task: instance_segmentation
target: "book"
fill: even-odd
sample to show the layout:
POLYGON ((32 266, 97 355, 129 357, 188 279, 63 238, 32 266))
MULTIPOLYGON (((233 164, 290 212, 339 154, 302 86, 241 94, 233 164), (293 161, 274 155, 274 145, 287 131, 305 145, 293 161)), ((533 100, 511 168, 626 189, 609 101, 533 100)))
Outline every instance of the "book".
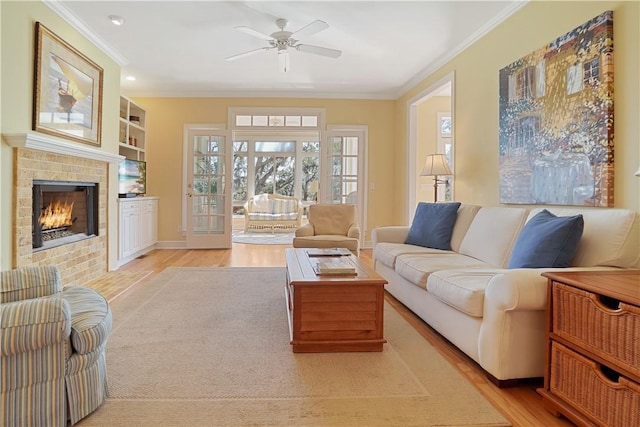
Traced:
POLYGON ((335 256, 336 257, 347 256, 351 255, 351 251, 347 249, 341 248, 310 248, 306 249, 307 255, 310 257, 335 256))
POLYGON ((355 275, 356 271, 355 267, 351 264, 347 262, 339 261, 333 262, 324 262, 318 263, 315 267, 316 273, 320 275, 355 275))

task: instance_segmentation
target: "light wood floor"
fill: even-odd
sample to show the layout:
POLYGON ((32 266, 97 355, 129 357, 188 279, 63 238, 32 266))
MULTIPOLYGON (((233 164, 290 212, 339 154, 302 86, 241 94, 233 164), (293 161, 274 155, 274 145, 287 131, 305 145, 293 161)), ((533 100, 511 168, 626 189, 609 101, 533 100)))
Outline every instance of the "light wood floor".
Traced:
MULTIPOLYGON (((431 344, 493 403, 514 426, 542 426, 549 427, 574 425, 563 418, 557 418, 545 410, 535 389, 539 384, 500 389, 488 380, 479 366, 422 321, 391 296, 387 295, 386 300, 431 344)), ((123 266, 115 273, 124 274, 131 273, 136 280, 134 287, 143 285, 167 267, 193 266, 198 267, 232 267, 285 266, 284 249, 291 246, 234 244, 232 250, 156 250, 123 266)), ((127 296, 127 291, 115 286, 108 297, 114 305, 127 296)), ((372 266, 371 250, 362 250, 359 257, 372 266)), ((108 286, 102 283, 101 292, 109 294, 108 286)))

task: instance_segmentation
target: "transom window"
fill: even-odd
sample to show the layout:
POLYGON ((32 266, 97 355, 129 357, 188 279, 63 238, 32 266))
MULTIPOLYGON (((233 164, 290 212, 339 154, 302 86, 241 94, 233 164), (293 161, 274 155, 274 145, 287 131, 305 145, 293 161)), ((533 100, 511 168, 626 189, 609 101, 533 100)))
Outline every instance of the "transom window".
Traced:
POLYGON ((310 128, 314 128, 318 127, 318 115, 249 115, 239 114, 235 116, 235 126, 245 128, 252 127, 261 127, 282 128, 286 127, 297 128, 305 127, 310 128))

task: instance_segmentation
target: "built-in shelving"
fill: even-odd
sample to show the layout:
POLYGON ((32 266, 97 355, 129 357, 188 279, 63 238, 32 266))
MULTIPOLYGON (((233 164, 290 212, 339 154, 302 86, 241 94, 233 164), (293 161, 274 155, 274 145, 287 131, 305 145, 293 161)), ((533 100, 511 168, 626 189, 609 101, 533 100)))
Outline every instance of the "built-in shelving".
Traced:
POLYGON ((120 119, 119 130, 119 153, 128 159, 145 161, 146 151, 146 111, 132 101, 128 97, 120 96, 120 110, 119 115, 120 119))

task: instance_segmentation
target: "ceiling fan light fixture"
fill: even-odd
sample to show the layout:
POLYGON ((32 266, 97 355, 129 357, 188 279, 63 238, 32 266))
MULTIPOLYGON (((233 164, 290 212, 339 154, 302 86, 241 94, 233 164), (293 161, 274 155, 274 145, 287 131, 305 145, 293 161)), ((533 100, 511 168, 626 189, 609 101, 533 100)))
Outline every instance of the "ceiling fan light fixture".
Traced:
POLYGON ((236 26, 235 29, 251 36, 268 41, 269 46, 252 50, 224 58, 228 61, 231 61, 252 55, 263 50, 277 49, 279 69, 282 72, 286 72, 290 69, 289 56, 289 48, 302 52, 333 58, 339 58, 342 52, 339 50, 304 44, 299 44, 298 36, 308 36, 319 32, 329 27, 327 23, 320 20, 316 20, 295 32, 285 30, 287 23, 285 19, 280 18, 276 20, 276 24, 280 30, 268 35, 244 26, 236 26))

